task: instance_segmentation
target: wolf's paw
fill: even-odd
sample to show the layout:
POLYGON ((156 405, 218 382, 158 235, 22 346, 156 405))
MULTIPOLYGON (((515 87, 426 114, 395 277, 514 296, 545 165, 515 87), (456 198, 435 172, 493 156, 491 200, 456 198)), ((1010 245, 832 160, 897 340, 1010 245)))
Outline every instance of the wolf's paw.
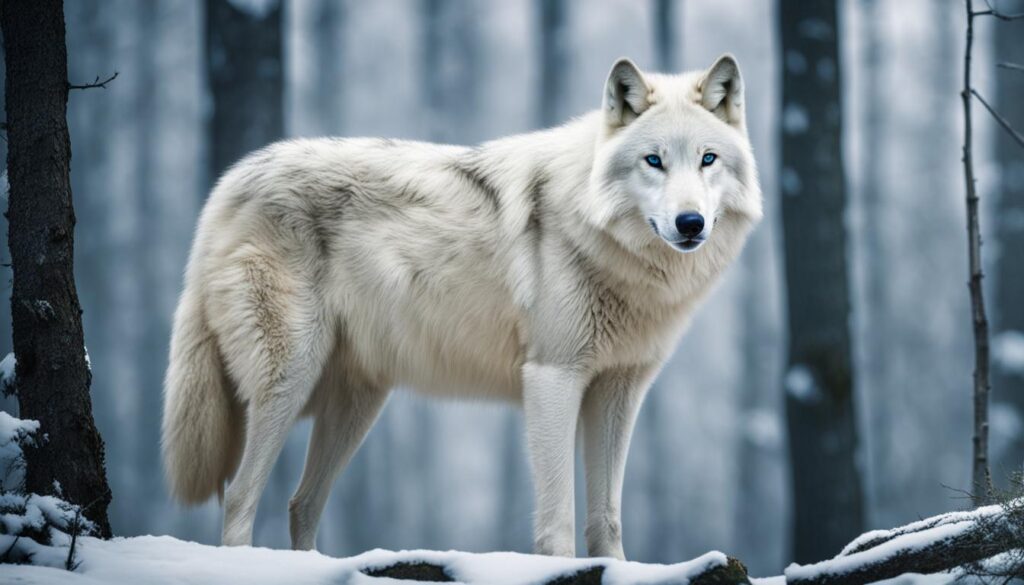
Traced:
POLYGON ((575 557, 575 543, 572 535, 567 536, 543 536, 539 537, 535 540, 534 549, 535 554, 551 556, 571 557, 575 557))

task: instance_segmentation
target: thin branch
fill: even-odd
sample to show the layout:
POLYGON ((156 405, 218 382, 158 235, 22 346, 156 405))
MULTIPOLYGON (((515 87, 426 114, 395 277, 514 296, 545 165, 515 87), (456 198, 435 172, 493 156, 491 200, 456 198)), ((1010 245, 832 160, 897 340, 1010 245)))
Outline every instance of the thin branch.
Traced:
POLYGON ((68 83, 68 90, 80 90, 98 88, 106 89, 107 84, 118 78, 119 72, 115 72, 109 77, 101 81, 98 75, 95 79, 94 82, 80 85, 72 84, 68 83))
POLYGON ((972 88, 970 93, 975 96, 1002 127, 1023 149, 1024 147, 1024 137, 1013 128, 1008 121, 999 114, 977 91, 972 88))
POLYGON ((75 555, 77 539, 80 531, 82 518, 82 508, 77 506, 72 528, 71 541, 67 557, 65 563, 65 569, 69 571, 73 571, 78 567, 80 563, 75 561, 75 555))
POLYGON ((1000 68, 1018 71, 1024 71, 1024 65, 1017 64, 1008 62, 997 63, 997 67, 1000 68))
POLYGON ((1016 14, 1005 14, 994 8, 990 0, 984 0, 989 10, 972 12, 971 16, 992 16, 1000 20, 1009 21, 1024 19, 1024 13, 1016 14))
POLYGON ((22 535, 16 535, 11 544, 1 556, 0 554, 0 562, 5 563, 9 562, 11 554, 18 542, 22 535))
POLYGON ((964 134, 963 143, 963 158, 965 185, 966 221, 968 248, 969 286, 975 363, 973 378, 974 433, 972 439, 972 486, 977 491, 973 502, 977 506, 986 503, 991 483, 988 458, 989 444, 989 418, 988 413, 990 356, 988 322, 984 301, 980 226, 979 221, 979 199, 976 188, 972 147, 972 116, 970 101, 973 90, 971 82, 971 67, 974 25, 973 0, 964 0, 967 15, 964 56, 963 87, 960 93, 963 107, 964 134))

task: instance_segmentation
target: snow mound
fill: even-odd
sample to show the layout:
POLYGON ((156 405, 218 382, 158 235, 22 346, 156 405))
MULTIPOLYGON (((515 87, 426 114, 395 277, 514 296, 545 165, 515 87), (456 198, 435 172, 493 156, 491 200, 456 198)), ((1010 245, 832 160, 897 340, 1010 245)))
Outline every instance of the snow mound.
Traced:
POLYGON ((90 537, 79 539, 79 568, 72 572, 37 566, 21 565, 2 568, 13 582, 28 585, 122 583, 137 583, 151 585, 184 585, 191 584, 246 585, 395 584, 411 582, 372 574, 383 568, 399 565, 427 565, 443 568, 443 576, 452 582, 470 585, 524 585, 550 583, 560 578, 570 578, 583 571, 601 570, 600 583, 610 585, 671 583, 684 585, 713 568, 727 566, 727 557, 719 552, 710 552, 690 561, 669 565, 657 565, 606 559, 568 559, 504 552, 474 554, 455 551, 398 551, 373 550, 350 558, 330 558, 314 551, 290 551, 248 547, 216 547, 181 541, 168 536, 144 536, 106 541, 90 537))
POLYGON ((36 421, 22 420, 0 410, 0 562, 30 562, 47 566, 65 566, 71 556, 67 551, 61 552, 52 545, 69 541, 68 533, 91 534, 95 532, 94 524, 81 516, 78 507, 59 498, 59 484, 54 481, 54 490, 58 496, 29 493, 24 492, 25 464, 22 447, 34 444, 40 424, 36 421))

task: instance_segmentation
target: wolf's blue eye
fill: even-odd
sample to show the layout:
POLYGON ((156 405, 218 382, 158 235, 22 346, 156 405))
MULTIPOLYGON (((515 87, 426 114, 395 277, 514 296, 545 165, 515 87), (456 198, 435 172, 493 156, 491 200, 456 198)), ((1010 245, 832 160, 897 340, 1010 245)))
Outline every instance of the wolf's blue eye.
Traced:
POLYGON ((717 155, 711 152, 704 154, 702 161, 702 167, 709 166, 714 163, 717 158, 717 155))
POLYGON ((663 168, 662 160, 659 156, 654 154, 650 154, 645 157, 645 160, 651 167, 659 169, 663 168))

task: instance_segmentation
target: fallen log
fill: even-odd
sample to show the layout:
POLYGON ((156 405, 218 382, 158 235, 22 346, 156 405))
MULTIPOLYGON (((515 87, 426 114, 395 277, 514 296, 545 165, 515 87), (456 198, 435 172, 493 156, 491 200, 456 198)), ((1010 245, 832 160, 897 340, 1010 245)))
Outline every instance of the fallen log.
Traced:
MULTIPOLYGON (((423 583, 452 582, 458 581, 456 571, 438 562, 400 560, 381 566, 376 565, 360 569, 363 574, 373 577, 379 577, 423 583)), ((726 556, 724 564, 719 561, 689 577, 688 581, 680 581, 678 576, 668 578, 664 583, 677 584, 681 582, 687 582, 691 585, 751 585, 746 568, 738 559, 726 556)), ((541 585, 602 585, 605 581, 604 577, 606 568, 602 561, 595 559, 596 563, 573 572, 554 575, 541 585)), ((656 585, 662 581, 643 580, 651 585, 656 585)))
POLYGON ((1024 500, 1016 500, 1006 504, 983 507, 969 512, 955 512, 941 515, 889 530, 869 532, 857 538, 832 559, 809 565, 792 565, 785 570, 786 584, 791 585, 859 585, 896 577, 908 573, 928 574, 953 570, 978 563, 1009 552, 1024 550, 1024 500))

